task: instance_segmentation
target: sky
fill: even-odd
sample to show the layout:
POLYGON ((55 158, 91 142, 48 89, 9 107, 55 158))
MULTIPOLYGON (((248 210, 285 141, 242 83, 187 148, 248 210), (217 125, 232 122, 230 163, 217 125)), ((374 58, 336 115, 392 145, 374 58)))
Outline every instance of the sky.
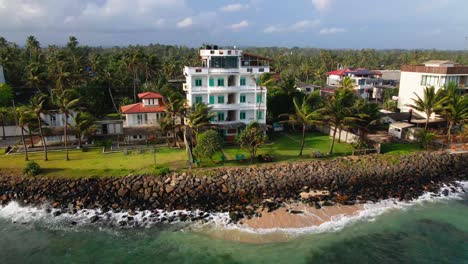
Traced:
POLYGON ((76 36, 81 44, 96 46, 119 46, 154 43, 183 45, 197 47, 204 43, 210 43, 225 46, 270 46, 331 48, 422 49, 468 49, 468 0, 21 0, 20 0, 0 0, 0 35, 23 46, 27 36, 32 35, 36 36, 43 46, 53 44, 64 45, 70 35, 76 36))

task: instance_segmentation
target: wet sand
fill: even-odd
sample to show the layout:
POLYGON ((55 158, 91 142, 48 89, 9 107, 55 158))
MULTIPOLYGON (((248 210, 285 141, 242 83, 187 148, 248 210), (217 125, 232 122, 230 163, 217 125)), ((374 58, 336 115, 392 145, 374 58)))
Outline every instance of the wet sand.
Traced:
POLYGON ((226 227, 216 226, 206 227, 201 230, 201 233, 213 238, 244 243, 252 243, 256 244, 261 243, 285 242, 298 236, 302 232, 288 232, 294 229, 304 229, 314 227, 318 227, 325 223, 334 221, 338 218, 355 216, 365 209, 363 205, 359 204, 355 205, 341 205, 329 206, 318 209, 299 202, 294 204, 289 204, 274 211, 270 212, 263 211, 261 217, 255 217, 251 219, 243 219, 237 223, 238 227, 226 227), (291 213, 291 211, 300 211, 303 213, 291 213))

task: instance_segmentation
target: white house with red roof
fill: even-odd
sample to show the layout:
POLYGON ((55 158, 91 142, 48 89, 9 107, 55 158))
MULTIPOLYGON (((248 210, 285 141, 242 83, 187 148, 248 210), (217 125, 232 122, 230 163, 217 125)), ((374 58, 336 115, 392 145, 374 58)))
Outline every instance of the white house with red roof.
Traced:
POLYGON ((348 67, 328 72, 327 83, 328 86, 334 86, 339 87, 343 79, 348 75, 354 82, 354 87, 361 96, 366 99, 373 99, 378 98, 379 90, 376 86, 383 84, 382 73, 378 71, 370 70, 363 68, 352 68, 348 67))
POLYGON ((124 132, 128 137, 129 140, 145 140, 153 138, 164 137, 168 135, 159 135, 157 129, 160 124, 160 120, 166 116, 166 107, 164 104, 163 96, 161 94, 152 92, 145 92, 138 94, 138 98, 142 101, 138 103, 122 106, 120 111, 125 115, 124 128, 124 132))

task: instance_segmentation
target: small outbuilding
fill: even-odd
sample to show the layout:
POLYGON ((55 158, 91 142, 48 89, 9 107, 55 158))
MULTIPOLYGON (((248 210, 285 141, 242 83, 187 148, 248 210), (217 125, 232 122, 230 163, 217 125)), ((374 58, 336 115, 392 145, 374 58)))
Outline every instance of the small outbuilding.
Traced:
POLYGON ((389 129, 388 131, 389 135, 393 136, 399 139, 407 139, 409 133, 408 132, 410 128, 415 127, 415 125, 409 123, 403 122, 394 122, 396 123, 392 123, 389 125, 389 129))

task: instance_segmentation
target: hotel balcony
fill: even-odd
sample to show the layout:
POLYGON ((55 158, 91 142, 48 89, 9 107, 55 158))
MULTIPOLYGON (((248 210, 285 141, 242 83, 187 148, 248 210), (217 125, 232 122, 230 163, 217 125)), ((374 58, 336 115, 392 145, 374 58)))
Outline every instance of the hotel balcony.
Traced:
POLYGON ((240 73, 249 74, 260 74, 270 72, 270 67, 268 66, 244 66, 237 68, 216 68, 210 67, 212 68, 202 67, 190 67, 186 66, 185 68, 184 66, 184 74, 189 75, 196 75, 219 74, 235 74, 240 73))

